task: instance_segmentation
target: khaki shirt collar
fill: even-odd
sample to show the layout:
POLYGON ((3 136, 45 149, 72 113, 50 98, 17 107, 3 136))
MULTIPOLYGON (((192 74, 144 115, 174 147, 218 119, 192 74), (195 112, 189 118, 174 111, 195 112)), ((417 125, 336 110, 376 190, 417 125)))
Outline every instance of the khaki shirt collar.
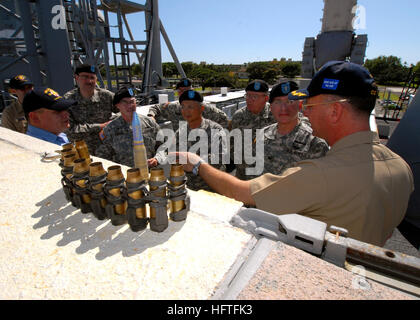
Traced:
POLYGON ((380 141, 377 133, 376 132, 368 131, 361 131, 363 132, 358 132, 347 136, 341 139, 332 146, 329 152, 329 153, 339 151, 344 149, 355 145, 366 144, 380 143, 380 141))

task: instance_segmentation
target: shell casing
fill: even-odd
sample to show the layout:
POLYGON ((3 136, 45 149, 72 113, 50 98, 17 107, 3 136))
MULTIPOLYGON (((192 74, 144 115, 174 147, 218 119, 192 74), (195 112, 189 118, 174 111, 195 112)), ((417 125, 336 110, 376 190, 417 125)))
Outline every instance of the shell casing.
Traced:
MULTIPOLYGON (((183 184, 185 182, 181 181, 174 181, 170 178, 175 177, 181 177, 185 175, 182 164, 172 164, 171 167, 170 173, 170 177, 169 181, 172 186, 179 186, 183 184)), ((184 209, 185 207, 185 201, 183 200, 179 200, 177 201, 170 201, 170 211, 171 213, 175 213, 184 209)))
POLYGON ((70 143, 63 144, 61 147, 62 147, 62 150, 70 148, 74 148, 74 144, 70 142, 70 143))
MULTIPOLYGON (((183 174, 185 174, 183 169, 183 165, 179 164, 173 164, 172 166, 171 164, 170 177, 180 177, 185 175, 183 174)), ((178 186, 182 184, 183 183, 182 181, 178 182, 174 182, 170 180, 171 185, 176 186, 178 186)))
MULTIPOLYGON (((108 168, 108 169, 107 181, 117 181, 122 180, 125 178, 124 177, 121 170, 121 166, 115 165, 117 166, 112 166, 108 168)), ((123 202, 125 203, 115 205, 114 207, 116 213, 122 215, 126 213, 127 205, 127 201, 123 202)), ((120 187, 115 187, 117 188, 110 189, 109 192, 112 195, 116 197, 120 197, 121 196, 121 192, 120 187)))
MULTIPOLYGON (((86 173, 84 174, 88 174, 89 170, 88 164, 85 159, 81 158, 82 159, 78 159, 74 160, 73 175, 76 173, 81 174, 86 173)), ((85 180, 84 179, 80 179, 75 182, 80 188, 86 188, 88 187, 85 180)), ((82 195, 82 197, 83 203, 90 203, 91 199, 90 195, 86 194, 82 195)))
MULTIPOLYGON (((134 168, 132 169, 127 170, 127 177, 126 182, 129 183, 138 183, 144 180, 142 176, 139 168, 134 168)), ((135 200, 136 200, 140 199, 144 197, 144 194, 142 190, 136 190, 136 191, 129 193, 128 194, 129 197, 135 200)), ((143 208, 137 208, 136 211, 136 217, 140 219, 148 218, 147 217, 146 207, 141 207, 143 208)))
POLYGON ((78 153, 79 157, 79 158, 86 159, 86 161, 88 164, 88 166, 91 162, 89 151, 87 146, 84 140, 77 140, 75 144, 75 147, 78 153))
MULTIPOLYGON (((106 174, 106 172, 103 167, 101 162, 94 162, 89 165, 89 177, 98 177, 102 176, 106 174)), ((95 191, 102 192, 103 192, 103 185, 102 183, 98 183, 91 188, 95 190, 95 191)), ((104 198, 105 197, 101 198, 100 203, 102 208, 106 208, 105 207, 107 203, 106 199, 104 198)))
MULTIPOLYGON (((166 181, 166 177, 165 177, 163 168, 152 168, 150 171, 150 177, 149 181, 160 182, 166 181)), ((161 191, 156 193, 155 195, 159 197, 166 197, 166 187, 164 188, 162 188, 161 191)), ((159 187, 153 186, 149 184, 150 190, 153 191, 157 190, 158 188, 159 187)))

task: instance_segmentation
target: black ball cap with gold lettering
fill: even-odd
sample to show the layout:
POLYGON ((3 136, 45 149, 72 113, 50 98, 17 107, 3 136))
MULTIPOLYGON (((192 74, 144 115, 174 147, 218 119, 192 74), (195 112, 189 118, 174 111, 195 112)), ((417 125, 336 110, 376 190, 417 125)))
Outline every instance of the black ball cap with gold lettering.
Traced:
POLYGON ((314 76, 306 90, 305 89, 294 91, 289 94, 289 100, 299 100, 304 99, 322 94, 329 94, 347 97, 363 97, 367 98, 372 97, 376 97, 378 93, 378 88, 373 77, 365 67, 354 63, 341 61, 330 61, 323 66, 314 76))
POLYGON ((29 78, 28 78, 24 75, 18 75, 9 80, 11 81, 9 83, 10 88, 15 89, 24 89, 26 85, 33 85, 29 78))
POLYGON ((39 109, 44 108, 57 111, 62 111, 66 110, 71 106, 77 103, 77 101, 66 99, 59 95, 57 92, 50 88, 35 88, 35 89, 26 94, 23 100, 22 105, 25 113, 33 112, 39 109))

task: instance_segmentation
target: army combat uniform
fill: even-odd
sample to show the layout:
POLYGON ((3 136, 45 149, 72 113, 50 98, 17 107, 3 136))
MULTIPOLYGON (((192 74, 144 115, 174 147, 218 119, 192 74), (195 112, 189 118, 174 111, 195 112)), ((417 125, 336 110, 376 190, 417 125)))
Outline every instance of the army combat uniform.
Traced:
POLYGON ((21 104, 18 100, 14 100, 9 106, 4 109, 1 120, 1 126, 21 133, 26 133, 28 124, 21 104))
MULTIPOLYGON (((181 106, 179 101, 175 101, 161 105, 154 105, 149 108, 148 116, 156 117, 156 120, 161 119, 166 119, 172 121, 173 130, 177 131, 179 127, 179 121, 183 121, 184 119, 181 112, 181 106)), ((219 124, 224 128, 228 128, 228 118, 225 112, 209 104, 204 103, 204 110, 202 114, 203 118, 211 120, 219 124)))
MULTIPOLYGON (((231 126, 231 130, 240 129, 242 134, 242 141, 244 141, 244 129, 252 129, 252 141, 254 141, 256 137, 256 130, 261 129, 271 124, 276 123, 276 121, 272 114, 270 109, 270 105, 266 103, 265 107, 260 113, 256 115, 249 111, 246 106, 240 109, 235 112, 232 118, 231 126)), ((245 179, 245 169, 247 166, 244 162, 244 154, 241 155, 242 163, 236 165, 236 176, 240 179, 245 179)), ((230 146, 231 153, 231 157, 233 160, 234 150, 232 140, 230 146)), ((242 146, 242 150, 245 150, 243 142, 242 146)))
POLYGON ((64 96, 67 99, 71 99, 76 101, 79 103, 69 108, 70 123, 70 127, 66 133, 71 141, 75 141, 81 139, 85 140, 91 155, 96 155, 96 150, 101 142, 99 138, 100 124, 110 121, 116 116, 111 113, 117 113, 119 112, 117 108, 113 106, 113 93, 107 90, 99 88, 95 88, 93 96, 89 99, 85 99, 82 97, 78 88, 68 91, 64 96))
MULTIPOLYGON (((200 127, 195 129, 190 129, 188 125, 184 122, 176 133, 176 144, 177 150, 182 151, 190 151, 190 148, 200 141, 198 137, 195 141, 189 141, 187 140, 186 144, 187 150, 178 150, 179 146, 180 138, 186 137, 190 136, 190 133, 195 130, 200 129, 204 130, 207 136, 208 140, 208 150, 207 154, 202 154, 196 153, 202 158, 211 165, 216 168, 220 170, 225 171, 225 166, 223 163, 222 155, 226 153, 226 141, 222 138, 224 135, 224 129, 218 124, 208 119, 203 118, 200 127), (221 133, 217 140, 219 140, 218 149, 214 150, 212 147, 212 136, 215 140, 217 133, 221 133), (219 164, 211 163, 212 156, 218 159, 219 164), (186 134, 180 130, 185 130, 186 127, 187 134, 186 134)), ((200 176, 196 176, 190 172, 185 172, 188 179, 187 183, 187 187, 193 190, 198 190, 203 189, 209 191, 213 191, 207 184, 200 176)))
MULTIPOLYGON (((96 155, 99 157, 110 160, 117 163, 131 167, 134 167, 133 136, 131 123, 126 122, 120 114, 118 117, 109 123, 99 134, 102 144, 97 148, 96 155)), ((160 144, 156 139, 157 134, 160 129, 154 120, 142 115, 138 115, 139 117, 143 137, 148 159, 155 157, 161 165, 166 158, 164 154, 155 154, 156 151, 160 144)))
MULTIPOLYGON (((279 176, 286 169, 295 166, 297 162, 307 159, 315 159, 325 156, 329 149, 328 144, 322 139, 312 135, 313 129, 305 122, 301 121, 290 133, 283 135, 279 134, 277 130, 278 124, 276 123, 264 128, 264 152, 261 154, 257 153, 257 161, 264 161, 264 171, 259 175, 245 175, 242 179, 247 180, 255 178, 265 173, 271 173, 279 176)), ((253 148, 255 151, 255 143, 253 148)))

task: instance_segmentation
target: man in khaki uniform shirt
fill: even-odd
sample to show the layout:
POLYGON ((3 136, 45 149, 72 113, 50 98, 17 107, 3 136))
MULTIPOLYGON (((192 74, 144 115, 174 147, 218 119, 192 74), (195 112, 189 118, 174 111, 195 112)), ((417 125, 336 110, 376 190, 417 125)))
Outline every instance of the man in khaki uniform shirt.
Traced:
POLYGON ((347 62, 332 61, 323 66, 319 72, 315 75, 307 89, 295 91, 288 95, 291 100, 306 99, 303 106, 305 116, 309 117, 315 135, 325 139, 331 147, 326 156, 318 159, 301 161, 296 166, 285 171, 279 176, 267 174, 250 181, 243 181, 218 171, 206 164, 200 165, 201 161, 191 154, 179 154, 180 159, 185 161, 188 156, 188 164, 183 166, 186 171, 199 166, 199 174, 211 187, 228 196, 266 211, 277 214, 298 213, 348 230, 351 238, 381 246, 386 242, 403 218, 408 204, 409 197, 414 188, 412 173, 407 163, 399 156, 380 143, 376 133, 369 131, 369 116, 375 105, 377 93, 377 89, 373 78, 365 68, 359 65, 347 62))
POLYGON ((9 85, 10 87, 9 92, 16 96, 17 100, 13 101, 9 106, 5 108, 2 114, 1 125, 6 128, 22 133, 26 133, 28 124, 23 109, 22 104, 25 94, 33 89, 33 83, 24 75, 17 75, 11 79, 9 85))

